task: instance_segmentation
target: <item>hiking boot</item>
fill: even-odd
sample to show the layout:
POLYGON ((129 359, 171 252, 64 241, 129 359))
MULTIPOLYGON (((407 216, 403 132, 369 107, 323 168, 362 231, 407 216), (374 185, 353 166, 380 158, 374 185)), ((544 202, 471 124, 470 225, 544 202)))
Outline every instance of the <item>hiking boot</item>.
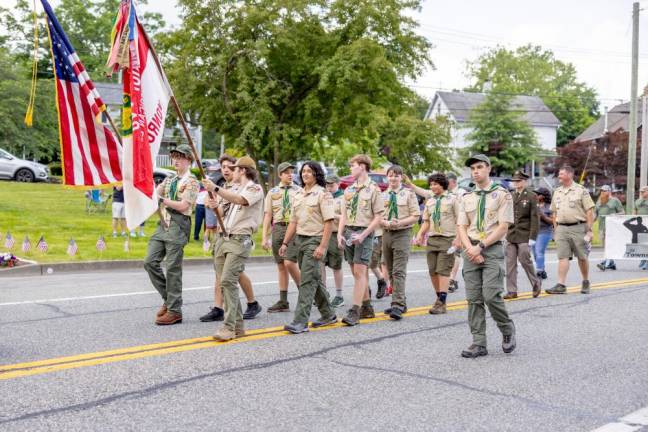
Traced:
POLYGON ((340 296, 335 296, 332 300, 330 304, 331 307, 334 308, 340 307, 344 305, 345 303, 344 298, 340 296))
POLYGON ((459 288, 458 283, 456 280, 452 279, 450 279, 449 282, 448 292, 452 293, 456 291, 459 288))
MULTIPOLYGON (((392 309, 391 305, 389 308, 384 309, 384 314, 386 315, 390 315, 392 310, 392 309)), ((402 314, 405 314, 407 312, 408 308, 406 307, 402 307, 402 314)))
POLYGON ((369 318, 373 318, 375 317, 375 313, 372 305, 370 304, 368 305, 362 305, 360 309, 359 316, 362 319, 369 318))
POLYGON ((244 314, 243 315, 243 319, 246 320, 254 319, 263 309, 257 301, 255 301, 255 302, 247 304, 247 308, 244 314))
POLYGON ((391 307, 390 315, 389 313, 390 318, 397 321, 402 319, 403 310, 404 308, 398 305, 395 305, 391 307))
POLYGON ((235 337, 238 338, 245 336, 245 333, 246 335, 244 328, 242 320, 241 322, 236 324, 235 329, 235 337))
POLYGON ((589 294, 591 290, 590 285, 590 281, 588 280, 584 280, 582 281, 581 290, 581 294, 589 294))
POLYGON ((601 263, 597 264, 597 266, 601 271, 605 271, 606 269, 606 267, 604 263, 601 263))
POLYGON ((565 294, 566 292, 566 286, 562 284, 558 283, 553 287, 545 290, 546 293, 551 294, 565 294))
POLYGON ((311 324, 313 328, 317 328, 325 326, 332 325, 337 323, 337 318, 336 314, 328 317, 321 317, 321 318, 317 320, 312 322, 312 324, 311 324))
POLYGON ((224 326, 219 329, 218 330, 213 337, 215 340, 219 341, 224 342, 235 339, 237 336, 235 331, 224 326))
POLYGON ((284 326, 284 330, 288 331, 293 334, 297 334, 307 332, 309 332, 307 322, 306 324, 293 322, 284 326))
POLYGON ((475 358, 488 355, 488 351, 487 351, 486 347, 478 345, 472 344, 465 350, 461 351, 461 356, 465 358, 475 358))
POLYGON ((514 299, 518 297, 518 296, 517 292, 509 292, 503 296, 503 299, 507 300, 510 299, 514 299))
POLYGON ((163 304, 158 311, 156 315, 156 318, 159 318, 166 314, 167 310, 167 308, 165 304, 163 304))
POLYGON ((289 312, 289 302, 280 300, 275 303, 275 304, 268 308, 268 313, 270 313, 289 312))
POLYGON ((512 329, 512 333, 509 335, 505 335, 503 336, 502 347, 504 353, 510 353, 514 351, 516 347, 515 325, 511 322, 512 329))
POLYGON ((168 311, 162 316, 157 318, 155 322, 158 325, 170 325, 177 324, 182 322, 182 315, 174 312, 168 311))
POLYGON ((352 307, 354 308, 349 309, 346 316, 342 319, 342 323, 343 323, 349 326, 354 326, 358 324, 360 318, 359 313, 359 309, 356 307, 352 307))
POLYGON ((376 294, 376 298, 379 299, 383 298, 385 296, 387 288, 387 284, 385 280, 384 279, 380 279, 377 283, 378 286, 376 294))
POLYGON ((533 288, 532 293, 533 298, 536 298, 540 296, 542 289, 540 280, 533 288))
POLYGON ((429 313, 433 315, 440 314, 445 314, 447 311, 446 304, 441 302, 440 300, 437 300, 431 309, 429 309, 429 313))
POLYGON ((206 322, 223 321, 224 319, 224 310, 218 307, 214 307, 212 308, 211 308, 210 312, 200 317, 199 320, 202 322, 206 322))

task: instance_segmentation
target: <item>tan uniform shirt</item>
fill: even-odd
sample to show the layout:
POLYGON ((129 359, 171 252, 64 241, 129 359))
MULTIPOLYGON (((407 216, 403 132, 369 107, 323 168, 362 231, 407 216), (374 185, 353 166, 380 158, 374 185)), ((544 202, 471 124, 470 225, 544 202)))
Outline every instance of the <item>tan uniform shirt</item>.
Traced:
MULTIPOLYGON (((392 217, 392 219, 403 219, 412 216, 416 216, 417 218, 421 215, 416 194, 411 190, 402 186, 396 193, 397 215, 392 217)), ((382 193, 384 204, 384 208, 383 219, 388 222, 389 218, 389 205, 391 193, 391 189, 388 188, 385 192, 382 193)), ((406 229, 410 228, 418 221, 416 221, 411 224, 406 226, 398 227, 397 230, 406 229)), ((390 230, 389 228, 385 228, 385 230, 390 230)))
POLYGON ((246 184, 240 185, 238 191, 241 196, 247 200, 248 205, 246 206, 232 204, 230 209, 224 220, 225 227, 228 234, 235 235, 251 235, 258 230, 259 224, 261 223, 263 214, 263 192, 261 186, 249 180, 246 184))
POLYGON ((291 213, 294 202, 294 197, 302 188, 292 183, 288 186, 280 185, 276 186, 269 190, 265 199, 264 212, 272 214, 272 220, 274 223, 281 222, 288 223, 291 219, 291 213), (283 200, 284 202, 284 194, 287 189, 289 198, 288 206, 284 209, 283 200))
POLYGON ((593 208, 595 205, 588 191, 581 185, 574 182, 568 187, 561 186, 555 189, 552 199, 551 207, 556 219, 556 224, 564 223, 568 224, 586 221, 586 214, 588 210, 593 208))
POLYGON ((344 194, 340 193, 338 197, 333 197, 335 214, 334 219, 332 232, 337 234, 340 219, 344 205, 344 194))
POLYGON ((429 236, 456 237, 456 227, 458 218, 460 211, 460 199, 452 193, 445 192, 438 198, 434 195, 426 201, 423 216, 423 221, 428 221, 430 225, 429 236), (440 200, 440 222, 437 227, 433 219, 437 201, 440 200))
MULTIPOLYGON (((232 204, 219 195, 215 194, 216 202, 222 218, 225 219, 231 208, 232 204)), ((238 190, 239 185, 232 182, 225 182, 221 188, 227 190, 234 192, 238 190)), ((217 232, 222 232, 222 228, 218 222, 216 222, 217 232)), ((212 209, 215 211, 217 209, 212 209)))
MULTIPOLYGON (((197 179, 188 170, 187 173, 178 179, 175 201, 187 201, 191 205, 182 214, 186 216, 191 216, 198 196, 200 185, 197 179)), ((179 176, 173 175, 166 178, 157 188, 158 196, 162 198, 173 199, 170 194, 172 182, 179 176)), ((165 206, 161 206, 161 213, 168 227, 170 220, 170 215, 165 206)))
MULTIPOLYGON (((514 213, 512 195, 506 190, 499 186, 491 192, 486 194, 486 199, 483 229, 481 233, 477 226, 477 218, 479 207, 480 190, 477 185, 474 191, 464 194, 460 202, 460 210, 457 222, 457 225, 468 226, 468 235, 472 240, 479 241, 483 240, 495 231, 499 223, 502 222, 510 224, 514 222, 514 213)), ((492 184, 484 190, 489 190, 492 184)))
POLYGON ((332 221, 335 217, 334 201, 332 195, 319 185, 314 185, 310 191, 306 192, 305 188, 301 190, 295 195, 291 219, 291 222, 296 222, 296 234, 306 236, 319 236, 323 235, 325 221, 332 221))
POLYGON ((344 199, 345 199, 346 225, 356 227, 368 227, 375 216, 384 212, 384 204, 380 189, 369 177, 363 184, 354 183, 345 190, 344 199), (353 206, 354 198, 357 194, 357 208, 354 215, 353 206))

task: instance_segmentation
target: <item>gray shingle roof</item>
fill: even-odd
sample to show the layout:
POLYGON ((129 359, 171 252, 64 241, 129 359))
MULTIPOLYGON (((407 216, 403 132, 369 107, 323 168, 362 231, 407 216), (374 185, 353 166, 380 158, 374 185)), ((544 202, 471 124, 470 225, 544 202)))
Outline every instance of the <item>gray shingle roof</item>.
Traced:
MULTIPOLYGON (((458 92, 444 92, 438 91, 429 109, 434 105, 437 97, 441 99, 447 107, 454 118, 458 122, 466 122, 472 110, 485 101, 486 94, 482 93, 458 92)), ((522 111, 526 111, 524 116, 528 123, 533 126, 547 126, 560 127, 560 121, 538 96, 515 96, 512 103, 514 107, 522 111)))
MULTIPOLYGON (((630 103, 626 102, 615 107, 608 111, 608 133, 614 133, 620 131, 628 131, 629 119, 630 103)), ((582 132, 580 135, 575 138, 576 142, 588 141, 602 137, 604 134, 605 115, 602 115, 599 119, 582 132)), ((642 122, 641 116, 642 104, 638 102, 637 107, 637 127, 640 127, 642 122)))
POLYGON ((122 106, 122 84, 114 83, 99 82, 95 82, 94 84, 102 99, 104 103, 108 106, 122 106))

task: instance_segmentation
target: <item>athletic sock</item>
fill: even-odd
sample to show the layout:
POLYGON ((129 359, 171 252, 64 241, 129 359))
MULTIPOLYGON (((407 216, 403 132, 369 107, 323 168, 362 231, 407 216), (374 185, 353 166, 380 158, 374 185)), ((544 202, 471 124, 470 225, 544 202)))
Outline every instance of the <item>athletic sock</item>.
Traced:
POLYGON ((444 304, 446 303, 447 296, 447 292, 441 292, 437 294, 440 302, 444 304))
POLYGON ((288 292, 286 291, 280 291, 280 301, 282 301, 287 302, 287 296, 288 292))

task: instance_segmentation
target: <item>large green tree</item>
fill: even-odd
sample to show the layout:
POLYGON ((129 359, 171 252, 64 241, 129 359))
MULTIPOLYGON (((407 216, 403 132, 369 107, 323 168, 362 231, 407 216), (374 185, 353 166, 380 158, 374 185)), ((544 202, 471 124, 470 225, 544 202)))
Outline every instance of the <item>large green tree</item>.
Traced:
POLYGON ((417 24, 411 17, 411 11, 419 7, 419 0, 260 0, 252 2, 240 2, 233 0, 179 0, 183 21, 181 28, 172 33, 159 36, 169 76, 183 107, 205 127, 216 129, 227 135, 227 147, 238 146, 254 157, 275 162, 335 154, 341 159, 341 152, 330 151, 339 147, 385 156, 385 149, 390 148, 399 160, 410 160, 408 155, 429 152, 439 158, 417 158, 415 168, 426 169, 445 166, 446 159, 442 150, 450 138, 441 125, 422 121, 417 111, 418 96, 402 84, 402 78, 418 76, 431 62, 429 55, 430 43, 416 33, 417 24))
POLYGON ((550 50, 544 50, 541 46, 527 45, 513 50, 501 47, 493 48, 472 62, 468 63, 468 74, 476 83, 467 89, 471 91, 484 92, 487 81, 491 83, 493 92, 539 96, 561 122, 561 126, 558 130, 557 144, 562 146, 577 136, 599 117, 599 106, 595 90, 578 80, 576 70, 573 64, 558 60, 550 50))
POLYGON ((468 150, 472 153, 483 153, 490 156, 493 168, 496 173, 506 172, 511 173, 522 165, 535 158, 541 150, 534 131, 523 117, 522 111, 514 102, 514 96, 500 93, 489 93, 482 104, 472 110, 467 126, 473 129, 466 137, 472 143, 468 150))

